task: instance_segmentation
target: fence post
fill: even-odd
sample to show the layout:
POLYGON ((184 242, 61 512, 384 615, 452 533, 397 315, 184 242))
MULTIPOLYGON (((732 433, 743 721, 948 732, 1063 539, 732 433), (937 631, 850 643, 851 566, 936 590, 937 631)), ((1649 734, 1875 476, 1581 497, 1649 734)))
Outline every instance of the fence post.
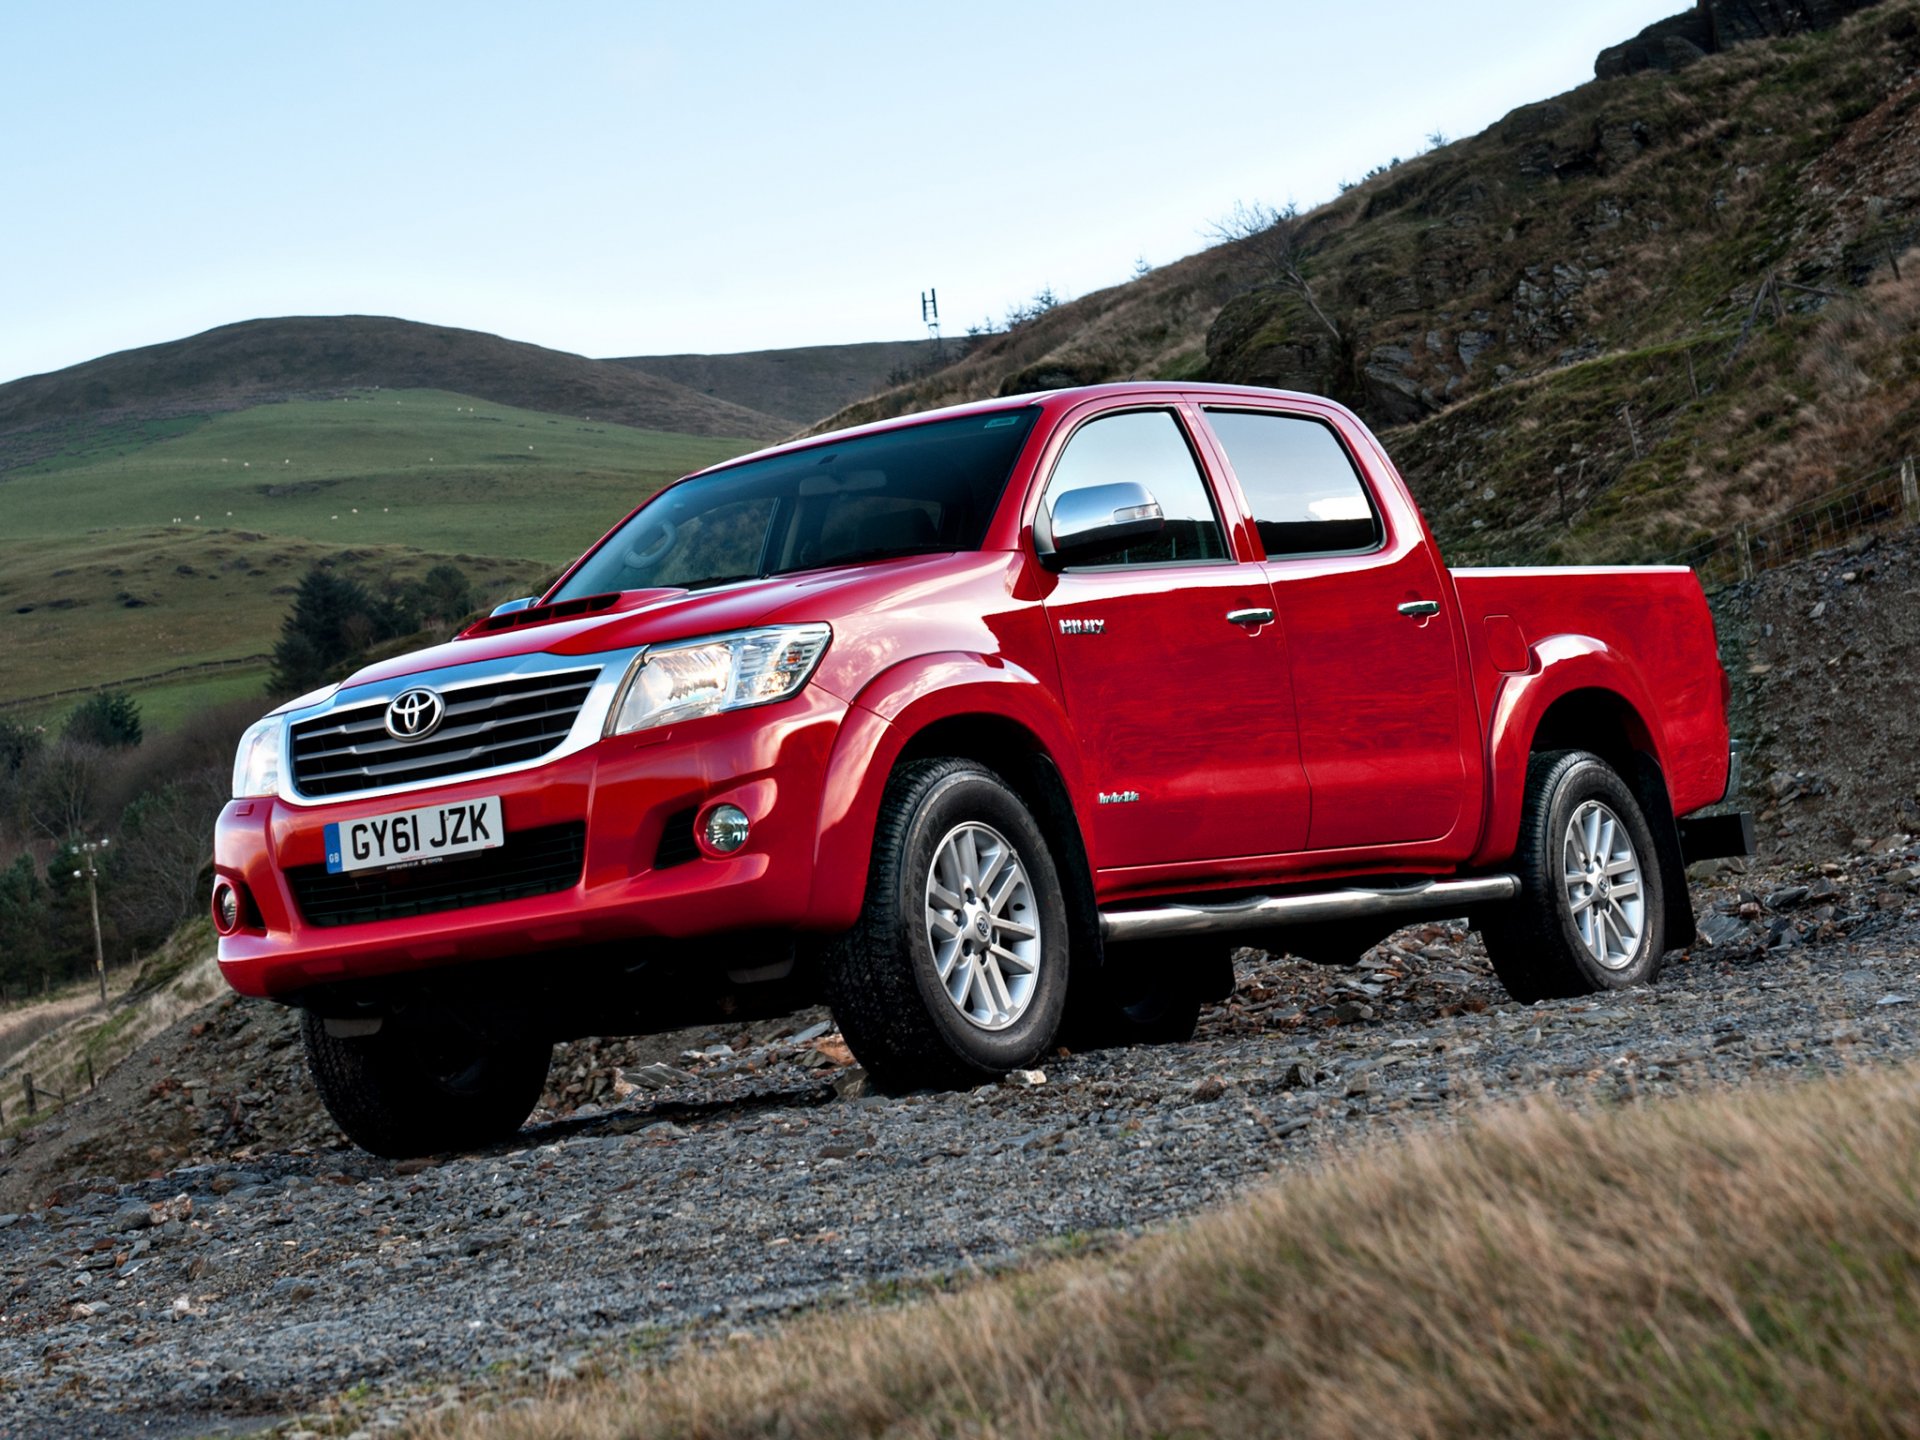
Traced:
POLYGON ((25 1102, 28 1115, 31 1116, 37 1113, 36 1097, 31 1073, 23 1073, 23 1083, 25 1102))
POLYGON ((1740 577, 1742 581, 1751 581, 1754 577, 1754 570, 1749 527, 1742 525, 1735 528, 1735 540, 1738 553, 1740 577))
POLYGON ((1914 457, 1908 456, 1902 462, 1900 472, 1900 487, 1903 510, 1910 525, 1920 525, 1920 483, 1916 479, 1916 469, 1914 457))
POLYGON ((90 1054, 84 1056, 89 1092, 98 1088, 93 1064, 90 1054))

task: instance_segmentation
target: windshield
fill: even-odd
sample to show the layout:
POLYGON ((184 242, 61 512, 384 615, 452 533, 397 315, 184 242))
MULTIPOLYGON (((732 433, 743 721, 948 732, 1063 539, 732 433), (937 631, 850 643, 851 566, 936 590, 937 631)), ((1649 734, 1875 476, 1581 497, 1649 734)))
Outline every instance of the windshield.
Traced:
POLYGON ((935 421, 749 462, 675 485, 642 508, 589 557, 551 600, 655 587, 691 588, 869 560, 978 549, 1037 410, 1028 408, 935 421))

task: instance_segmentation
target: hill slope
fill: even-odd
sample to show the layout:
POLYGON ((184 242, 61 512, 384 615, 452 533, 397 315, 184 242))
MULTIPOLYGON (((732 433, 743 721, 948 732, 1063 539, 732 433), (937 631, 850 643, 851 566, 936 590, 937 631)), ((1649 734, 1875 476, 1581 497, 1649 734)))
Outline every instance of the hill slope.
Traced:
MULTIPOLYGON (((271 650, 295 585, 308 566, 327 562, 370 582, 416 576, 441 560, 455 560, 489 603, 523 592, 587 546, 646 495, 679 475, 737 454, 752 442, 662 433, 513 408, 440 391, 356 390, 334 398, 294 400, 168 422, 76 424, 58 452, 0 475, 0 654, 0 705, 77 686, 110 684, 181 667, 242 660, 271 650)), ((228 694, 242 676, 225 670, 217 677, 228 694)), ((196 674, 188 683, 201 694, 215 677, 196 674)), ((256 691, 265 667, 248 672, 256 691)))
POLYGON ((0 386, 0 469, 42 458, 45 438, 63 422, 172 416, 230 410, 269 401, 326 395, 356 387, 411 388, 449 391, 522 408, 661 431, 767 440, 790 431, 790 423, 686 388, 651 373, 476 332, 382 317, 342 316, 260 319, 220 327, 185 339, 134 349, 0 386))
POLYGON ((1513 113, 1483 133, 1390 168, 1299 219, 1078 300, 980 345, 960 365, 845 410, 828 424, 848 423, 923 405, 1131 375, 1252 382, 1329 393, 1352 404, 1380 428, 1450 548, 1473 558, 1630 559, 1673 552, 1705 531, 1773 512, 1920 448, 1919 264, 1899 265, 1920 224, 1920 2, 1895 0, 1823 33, 1748 44, 1680 71, 1600 81, 1513 113), (1311 290, 1314 306, 1286 273, 1291 260, 1311 290))
POLYGON ((895 383, 896 379, 936 367, 946 357, 958 357, 965 348, 965 341, 946 341, 943 348, 925 339, 814 346, 723 354, 693 354, 622 357, 606 362, 647 373, 706 395, 802 425, 813 422, 895 383))

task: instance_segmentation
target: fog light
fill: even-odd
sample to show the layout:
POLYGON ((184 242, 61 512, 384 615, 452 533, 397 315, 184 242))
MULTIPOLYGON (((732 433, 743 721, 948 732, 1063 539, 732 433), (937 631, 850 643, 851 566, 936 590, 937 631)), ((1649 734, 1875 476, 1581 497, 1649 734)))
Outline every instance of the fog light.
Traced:
POLYGON ((239 928, 241 908, 239 895, 235 887, 222 879, 214 887, 212 897, 214 923, 220 934, 229 936, 239 928))
POLYGON ((708 848, 720 854, 729 854, 741 848, 748 838, 749 818, 739 807, 729 804, 719 804, 708 811, 703 822, 703 837, 708 848))

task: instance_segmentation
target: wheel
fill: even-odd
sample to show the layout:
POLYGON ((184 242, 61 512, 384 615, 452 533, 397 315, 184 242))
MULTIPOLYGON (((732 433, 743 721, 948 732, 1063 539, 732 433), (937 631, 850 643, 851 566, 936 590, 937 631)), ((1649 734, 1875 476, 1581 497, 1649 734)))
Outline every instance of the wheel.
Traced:
POLYGON ((1655 979, 1664 951, 1665 906, 1658 852, 1650 827, 1627 785, 1606 762, 1588 752, 1568 750, 1537 753, 1531 757, 1515 864, 1523 888, 1519 897, 1483 918, 1482 932, 1496 972, 1512 997, 1523 1002, 1623 988, 1655 979))
POLYGON ((458 1031, 402 1028, 390 1022, 373 1035, 350 1037, 329 1036, 322 1018, 305 1011, 301 1028, 309 1071, 328 1112, 350 1140, 373 1154, 396 1159, 475 1147, 503 1140, 517 1132, 540 1098, 551 1057, 551 1045, 530 1039, 488 1046, 458 1031))
POLYGON ((1185 939, 1152 941, 1107 946, 1103 967, 1070 996, 1062 1036, 1073 1049, 1087 1049, 1184 1042, 1192 1038, 1203 1001, 1224 999, 1233 991, 1231 948, 1217 941, 1185 939))
POLYGON ((905 765, 890 778, 882 805, 865 903, 859 923, 825 956, 824 980, 831 1009, 849 1047, 879 1087, 892 1091, 973 1084, 1031 1064, 1052 1044, 1061 1020, 1069 973, 1068 935, 1058 873, 1039 828, 1020 799, 993 772, 966 760, 929 760, 905 765))

